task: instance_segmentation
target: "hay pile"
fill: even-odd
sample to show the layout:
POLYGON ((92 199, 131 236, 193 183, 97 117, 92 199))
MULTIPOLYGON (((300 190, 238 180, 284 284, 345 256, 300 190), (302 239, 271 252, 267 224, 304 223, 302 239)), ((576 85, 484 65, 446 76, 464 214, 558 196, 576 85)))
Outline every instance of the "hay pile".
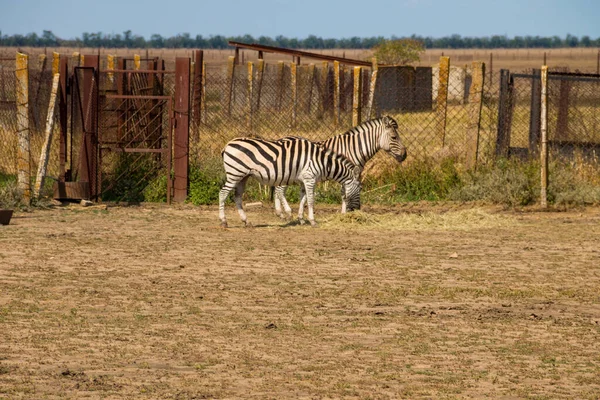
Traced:
POLYGON ((410 213, 398 214, 371 214, 360 211, 356 211, 344 214, 336 214, 325 220, 322 225, 323 228, 338 229, 367 229, 371 228, 378 229, 401 230, 468 230, 482 228, 506 227, 518 224, 515 218, 509 215, 489 213, 481 209, 470 209, 468 210, 450 211, 441 213, 437 212, 410 213))

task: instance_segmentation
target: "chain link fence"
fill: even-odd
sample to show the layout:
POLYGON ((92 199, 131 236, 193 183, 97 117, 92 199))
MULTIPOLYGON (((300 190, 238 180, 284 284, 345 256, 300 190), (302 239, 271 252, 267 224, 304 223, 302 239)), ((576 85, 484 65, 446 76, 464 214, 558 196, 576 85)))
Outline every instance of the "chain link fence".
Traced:
MULTIPOLYGON (((268 63, 258 62, 238 65, 230 64, 205 64, 201 78, 192 80, 189 96, 200 105, 192 104, 191 124, 190 135, 190 160, 200 166, 220 165, 220 152, 228 141, 239 136, 258 136, 272 139, 294 135, 318 141, 344 132, 360 121, 388 114, 397 120, 401 137, 408 150, 407 163, 438 164, 449 158, 466 169, 489 164, 500 158, 519 158, 526 162, 539 159, 540 139, 540 73, 534 70, 516 73, 509 71, 487 71, 477 62, 466 66, 402 67, 356 68, 335 63, 297 65, 288 62, 268 63)), ((598 198, 598 155, 600 140, 597 127, 600 123, 598 86, 600 82, 598 76, 554 71, 550 74, 548 89, 548 128, 551 166, 550 185, 573 181, 573 176, 589 185, 588 198, 598 198)), ((0 62, 0 173, 8 177, 17 174, 17 138, 15 60, 3 58, 0 62)), ((29 117, 32 171, 36 170, 44 130, 52 77, 51 63, 39 57, 29 61, 29 117)), ((160 85, 146 83, 148 74, 130 75, 131 93, 152 94, 144 88, 151 87, 154 95, 174 96, 174 73, 163 73, 160 85)), ((392 158, 380 153, 367 166, 365 174, 376 175, 399 166, 392 158)), ((105 73, 100 74, 100 93, 118 93, 115 74, 105 73)), ((132 57, 124 59, 124 69, 145 69, 157 60, 132 57)), ((58 135, 54 134, 48 174, 54 178, 58 173, 58 135)), ((118 68, 102 56, 100 69, 118 68)), ((174 60, 165 60, 165 70, 174 71, 174 60)), ((81 56, 73 55, 71 66, 81 64, 81 56)), ((72 129, 78 130, 78 120, 68 120, 72 129)))
MULTIPOLYGON (((33 184, 39 164, 39 159, 45 139, 45 133, 48 122, 47 115, 52 87, 52 61, 43 54, 36 57, 29 57, 27 61, 27 71, 26 86, 20 86, 26 88, 27 125, 26 134, 29 140, 29 155, 24 164, 19 164, 19 112, 17 103, 19 83, 16 76, 17 64, 16 57, 9 57, 3 56, 0 60, 0 181, 7 181, 15 180, 18 173, 26 164, 27 173, 33 184)), ((58 130, 58 114, 53 114, 53 137, 47 172, 48 177, 56 177, 58 170, 58 138, 56 134, 58 130)), ((43 188, 44 194, 48 194, 48 188, 43 188)))
POLYGON ((16 134, 17 130, 16 80, 15 70, 16 68, 16 62, 15 57, 10 58, 4 57, 0 59, 0 179, 9 175, 16 175, 17 169, 17 150, 18 146, 16 134))

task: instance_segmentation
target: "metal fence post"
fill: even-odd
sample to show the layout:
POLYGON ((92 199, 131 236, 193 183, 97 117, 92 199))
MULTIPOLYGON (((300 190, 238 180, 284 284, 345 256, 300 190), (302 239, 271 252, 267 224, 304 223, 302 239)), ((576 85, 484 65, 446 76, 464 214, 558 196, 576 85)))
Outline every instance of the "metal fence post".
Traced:
POLYGON ((21 53, 17 53, 16 58, 16 95, 17 117, 18 155, 18 186, 22 193, 23 199, 25 203, 29 204, 31 199, 31 185, 30 181, 31 175, 30 131, 29 124, 29 81, 28 56, 21 53))
POLYGON ((202 77, 204 66, 204 52, 201 50, 194 50, 194 71, 193 90, 194 94, 193 103, 193 113, 194 123, 196 126, 200 124, 202 120, 202 108, 203 92, 202 77))
POLYGON ((540 135, 540 117, 541 97, 541 93, 540 70, 536 68, 533 72, 531 95, 530 118, 529 141, 529 150, 530 156, 535 154, 539 151, 540 135))
POLYGON ((340 117, 340 65, 339 61, 334 61, 333 65, 334 83, 333 105, 334 111, 334 123, 336 127, 339 125, 340 117))
POLYGON ((87 55, 84 59, 84 66, 92 69, 83 69, 83 84, 81 100, 83 115, 83 137, 80 146, 79 170, 80 174, 80 182, 88 182, 89 186, 89 198, 93 199, 97 199, 100 194, 100 184, 98 164, 98 111, 99 79, 99 56, 95 55, 87 55))
POLYGON ((189 147, 189 121, 190 99, 190 59, 186 57, 176 57, 175 88, 175 97, 174 110, 175 114, 174 163, 174 187, 173 200, 177 202, 183 202, 187 199, 188 183, 189 147))
POLYGON ((448 88, 450 65, 450 59, 446 56, 440 57, 438 82, 439 81, 436 106, 437 122, 437 130, 438 136, 441 140, 443 146, 445 146, 446 119, 447 117, 447 106, 448 88))
POLYGON ((59 107, 60 137, 59 138, 59 182, 64 182, 70 179, 70 173, 68 173, 66 167, 67 163, 69 138, 68 137, 68 86, 68 65, 69 57, 66 55, 61 55, 59 63, 59 76, 60 84, 59 107))
POLYGON ((540 112, 540 124, 541 146, 540 152, 541 170, 541 194, 540 202, 542 208, 547 208, 547 197, 548 175, 548 153, 547 130, 548 117, 547 108, 547 87, 548 69, 546 65, 543 65, 541 71, 541 86, 540 105, 541 103, 540 112))
POLYGON ((359 125, 362 121, 361 115, 362 109, 362 67, 358 66, 355 66, 353 72, 353 99, 352 116, 352 120, 353 126, 359 125))
POLYGON ((508 157, 510 144, 513 107, 513 81, 509 70, 501 69, 500 72, 500 87, 498 111, 497 138, 496 139, 496 155, 500 157, 508 157))
POLYGON ((475 169, 477 164, 479 145, 483 90, 485 75, 485 64, 481 62, 472 62, 472 82, 469 95, 469 117, 470 121, 467 127, 467 150, 466 165, 468 169, 475 169))

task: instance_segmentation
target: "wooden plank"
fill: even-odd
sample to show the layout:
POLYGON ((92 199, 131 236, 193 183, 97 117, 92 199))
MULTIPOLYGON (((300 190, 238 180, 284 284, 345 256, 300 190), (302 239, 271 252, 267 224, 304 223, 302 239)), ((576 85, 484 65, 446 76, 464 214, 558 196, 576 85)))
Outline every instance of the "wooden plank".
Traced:
POLYGON ((377 81, 378 69, 378 65, 376 59, 377 58, 373 58, 372 63, 372 67, 370 80, 369 85, 368 98, 366 108, 366 116, 367 120, 372 119, 372 112, 373 108, 375 91, 377 81))
POLYGON ((362 83, 362 67, 356 66, 353 71, 353 95, 352 118, 352 122, 353 126, 359 125, 362 121, 362 83))
POLYGON ((44 188, 46 173, 48 163, 54 128, 54 122, 55 108, 59 86, 60 74, 54 74, 47 115, 46 119, 45 134, 45 141, 42 147, 36 180, 34 188, 34 197, 39 198, 41 190, 44 188))

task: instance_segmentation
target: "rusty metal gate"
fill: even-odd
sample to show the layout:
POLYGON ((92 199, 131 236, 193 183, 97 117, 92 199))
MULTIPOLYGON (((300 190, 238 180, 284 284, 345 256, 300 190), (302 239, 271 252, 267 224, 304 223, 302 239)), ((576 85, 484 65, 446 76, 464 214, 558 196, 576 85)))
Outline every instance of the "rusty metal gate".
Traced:
POLYGON ((99 158, 101 166, 102 182, 101 198, 105 200, 118 201, 141 201, 145 198, 144 193, 148 188, 156 192, 153 196, 159 196, 166 191, 166 202, 171 203, 173 181, 171 173, 172 167, 173 142, 172 137, 174 116, 171 96, 164 95, 164 63, 160 59, 144 60, 150 68, 145 70, 128 68, 132 60, 120 59, 118 68, 103 73, 104 77, 104 91, 100 98, 100 113, 99 158))
MULTIPOLYGON (((187 195, 189 123, 189 87, 190 59, 177 59, 176 70, 166 71, 162 59, 142 60, 148 69, 140 69, 140 60, 119 59, 116 67, 101 71, 98 56, 85 56, 84 66, 76 66, 62 84, 67 87, 70 98, 70 130, 66 129, 66 123, 61 122, 60 178, 55 193, 55 198, 84 198, 99 201, 131 202, 152 201, 184 201, 187 195), (174 147, 174 138, 178 145, 174 147)), ((61 59, 61 71, 67 71, 67 60, 61 59)))

